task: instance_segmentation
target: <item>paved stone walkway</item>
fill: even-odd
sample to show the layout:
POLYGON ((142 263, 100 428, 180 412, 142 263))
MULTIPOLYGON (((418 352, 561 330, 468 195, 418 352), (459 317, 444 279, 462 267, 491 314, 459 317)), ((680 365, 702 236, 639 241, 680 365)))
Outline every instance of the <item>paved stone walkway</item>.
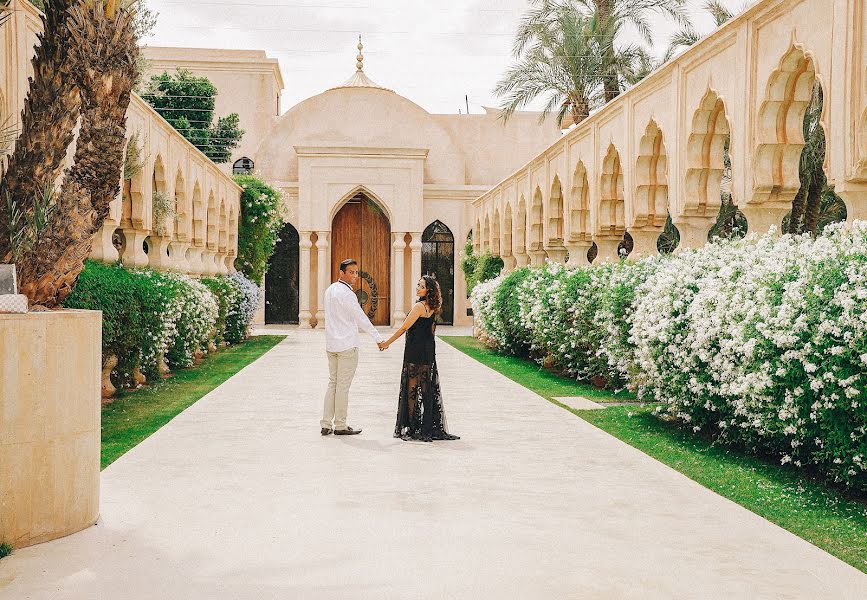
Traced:
POLYGON ((381 355, 367 338, 350 403, 350 425, 365 428, 361 437, 320 437, 318 423, 326 377, 323 333, 295 329, 286 341, 220 387, 103 472, 101 520, 97 526, 69 538, 21 550, 0 562, 0 599, 176 600, 207 599, 521 599, 842 599, 867 598, 867 577, 833 557, 706 489, 439 342, 439 362, 451 430, 464 437, 459 442, 407 443, 392 438, 402 348, 396 346, 381 355))

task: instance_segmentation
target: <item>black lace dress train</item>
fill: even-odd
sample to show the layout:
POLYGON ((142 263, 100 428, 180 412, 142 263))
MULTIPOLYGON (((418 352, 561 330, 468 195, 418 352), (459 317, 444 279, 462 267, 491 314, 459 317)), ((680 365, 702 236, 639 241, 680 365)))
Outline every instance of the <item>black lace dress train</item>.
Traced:
POLYGON ((428 317, 419 317, 406 332, 404 360, 401 379, 398 409, 394 436, 407 440, 416 439, 425 441, 440 440, 455 440, 460 438, 448 433, 435 356, 435 315, 428 317))

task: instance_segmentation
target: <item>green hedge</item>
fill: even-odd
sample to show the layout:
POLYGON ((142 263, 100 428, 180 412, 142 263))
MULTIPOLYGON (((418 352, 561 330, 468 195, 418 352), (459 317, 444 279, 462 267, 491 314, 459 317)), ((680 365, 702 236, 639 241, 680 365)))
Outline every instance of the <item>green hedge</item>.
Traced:
POLYGON ((111 376, 118 387, 133 385, 132 374, 137 367, 150 379, 158 377, 161 361, 173 368, 193 366, 197 353, 206 351, 210 343, 238 343, 246 337, 259 299, 256 286, 239 273, 199 281, 182 274, 144 269, 127 269, 121 266, 88 261, 76 287, 63 304, 68 308, 99 310, 103 313, 102 357, 117 356, 118 364, 111 376))

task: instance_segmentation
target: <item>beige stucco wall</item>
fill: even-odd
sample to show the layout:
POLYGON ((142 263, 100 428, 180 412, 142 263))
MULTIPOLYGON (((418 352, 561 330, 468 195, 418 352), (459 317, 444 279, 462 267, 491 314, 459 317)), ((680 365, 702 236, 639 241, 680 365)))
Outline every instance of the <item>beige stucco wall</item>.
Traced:
POLYGON ((455 115, 431 115, 435 120, 447 128, 455 142, 463 151, 465 166, 465 183, 472 185, 490 185, 500 181, 510 174, 516 166, 530 160, 544 147, 562 136, 555 118, 550 117, 540 124, 538 112, 515 112, 506 124, 500 119, 498 110, 485 107, 485 114, 455 115))
POLYGON ((242 157, 250 158, 257 162, 256 150, 259 143, 267 134, 279 114, 281 93, 284 85, 278 61, 267 57, 265 52, 256 50, 240 50, 162 47, 145 47, 141 50, 147 61, 146 79, 166 71, 173 73, 179 68, 187 69, 196 75, 208 77, 218 91, 215 106, 215 120, 234 112, 239 114, 240 127, 246 131, 239 147, 233 151, 231 162, 219 166, 225 172, 230 173, 233 162, 242 157))
POLYGON ((829 182, 846 201, 849 219, 867 217, 867 59, 863 36, 867 27, 867 3, 863 0, 766 0, 759 2, 584 121, 474 202, 476 247, 503 255, 508 266, 562 259, 569 248, 571 262, 578 264, 592 241, 598 244, 603 259, 612 255, 625 230, 634 237, 641 253, 653 253, 668 210, 681 233, 683 246, 702 245, 717 215, 724 138, 731 133, 732 197, 749 221, 751 230, 761 232, 781 222, 798 188, 798 162, 803 143, 802 120, 814 79, 821 82, 824 94, 823 126, 827 137, 826 170, 829 182))
POLYGON ((99 509, 101 374, 101 313, 97 311, 55 311, 18 315, 0 314, 0 541, 18 548, 68 535, 91 525, 97 520, 99 509))

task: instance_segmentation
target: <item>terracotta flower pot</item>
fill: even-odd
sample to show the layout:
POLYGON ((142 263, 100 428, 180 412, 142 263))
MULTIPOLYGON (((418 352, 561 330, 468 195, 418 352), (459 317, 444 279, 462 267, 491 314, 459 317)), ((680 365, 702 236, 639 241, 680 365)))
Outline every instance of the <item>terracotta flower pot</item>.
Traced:
POLYGON ((118 364, 118 357, 114 355, 109 355, 104 362, 102 372, 101 395, 103 399, 112 398, 115 394, 117 390, 111 381, 110 377, 113 370, 118 364))
POLYGON ((160 356, 158 367, 160 373, 164 378, 169 376, 171 374, 171 370, 167 364, 164 356, 160 356))

